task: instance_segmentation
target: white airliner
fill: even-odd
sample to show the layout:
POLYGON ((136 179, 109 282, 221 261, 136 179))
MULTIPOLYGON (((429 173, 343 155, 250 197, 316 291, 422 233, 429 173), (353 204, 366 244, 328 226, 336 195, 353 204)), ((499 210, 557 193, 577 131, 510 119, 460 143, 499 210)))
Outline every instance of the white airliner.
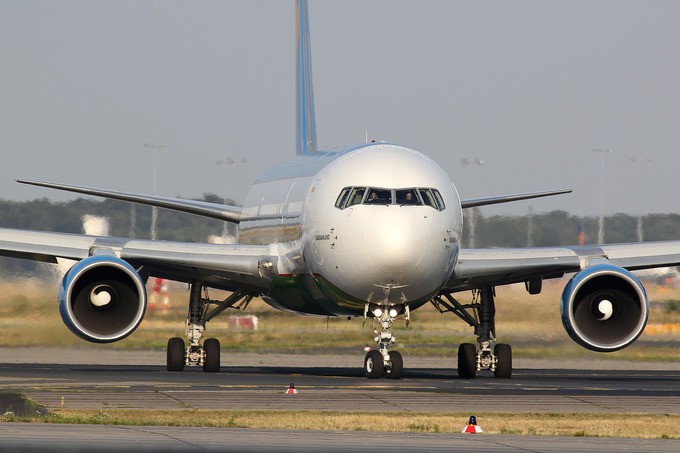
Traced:
POLYGON ((633 343, 642 333, 648 318, 649 304, 644 288, 630 270, 680 265, 680 242, 504 249, 462 249, 461 242, 463 224, 462 209, 563 193, 567 190, 461 200, 454 184, 441 167, 422 153, 394 143, 369 143, 324 153, 316 149, 307 1, 297 1, 297 156, 263 174, 253 185, 242 208, 209 203, 26 180, 19 182, 156 206, 236 223, 239 228, 239 244, 231 245, 144 240, 0 229, 0 255, 51 262, 61 258, 78 260, 63 278, 58 304, 64 322, 73 333, 88 341, 102 343, 119 341, 132 333, 143 319, 147 305, 145 283, 150 276, 190 283, 187 329, 188 346, 181 337, 168 340, 167 370, 180 372, 186 365, 198 365, 210 373, 220 369, 220 343, 214 338, 202 340, 206 323, 229 307, 245 308, 253 297, 260 297, 275 308, 313 315, 374 318, 377 323, 376 348, 365 355, 364 371, 367 378, 400 378, 404 367, 401 354, 389 348, 396 343, 392 327, 397 319, 409 322, 411 311, 431 302, 442 312, 453 313, 474 328, 477 344, 465 343, 458 347, 458 375, 471 379, 480 370, 491 370, 499 379, 512 376, 511 346, 495 342, 495 286, 524 282, 529 295, 540 293, 543 279, 576 273, 564 289, 561 305, 563 325, 572 339, 588 349, 605 352, 619 350, 633 343), (232 291, 225 300, 217 301, 202 297, 206 286, 232 291), (465 290, 475 292, 472 304, 462 304, 452 295, 465 290))

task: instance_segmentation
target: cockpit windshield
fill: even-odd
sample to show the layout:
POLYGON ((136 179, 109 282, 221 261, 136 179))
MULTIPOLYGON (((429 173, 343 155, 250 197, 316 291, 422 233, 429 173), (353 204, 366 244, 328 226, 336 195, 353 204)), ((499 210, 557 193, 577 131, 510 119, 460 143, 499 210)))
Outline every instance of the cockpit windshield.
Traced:
POLYGON ((368 192, 369 194, 364 203, 371 204, 392 204, 392 192, 390 189, 374 188, 369 188, 368 192))
POLYGON ((344 187, 336 200, 335 207, 339 209, 344 209, 351 206, 359 204, 388 205, 396 204, 402 206, 418 206, 425 205, 441 211, 445 209, 443 199, 440 193, 437 189, 429 188, 405 188, 395 189, 371 187, 344 187))
POLYGON ((397 204, 404 205, 420 205, 422 204, 417 195, 416 189, 397 189, 396 192, 396 199, 397 204))

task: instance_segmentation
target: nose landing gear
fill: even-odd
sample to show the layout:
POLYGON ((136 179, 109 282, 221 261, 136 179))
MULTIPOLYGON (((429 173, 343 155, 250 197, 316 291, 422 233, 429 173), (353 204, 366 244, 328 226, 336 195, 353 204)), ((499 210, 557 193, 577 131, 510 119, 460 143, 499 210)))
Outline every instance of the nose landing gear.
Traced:
POLYGON ((367 378, 372 379, 377 379, 383 376, 392 379, 400 379, 403 372, 403 359, 401 355, 398 351, 389 351, 389 346, 396 343, 396 338, 392 331, 392 326, 396 318, 403 313, 406 319, 406 325, 408 326, 410 319, 409 307, 407 305, 395 306, 372 305, 366 304, 365 317, 368 317, 369 310, 378 322, 381 330, 374 329, 376 335, 374 339, 379 346, 379 350, 371 350, 367 352, 364 362, 364 371, 367 378))

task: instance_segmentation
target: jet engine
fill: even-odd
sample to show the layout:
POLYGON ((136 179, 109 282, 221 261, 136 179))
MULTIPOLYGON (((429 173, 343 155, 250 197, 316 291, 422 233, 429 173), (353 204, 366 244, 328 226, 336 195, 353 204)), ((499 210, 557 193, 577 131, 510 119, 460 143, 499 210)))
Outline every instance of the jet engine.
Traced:
POLYGON ((131 265, 125 261, 112 256, 92 256, 77 262, 64 276, 59 295, 60 313, 65 324, 73 333, 90 342, 105 343, 118 341, 129 335, 137 328, 144 316, 147 304, 146 288, 142 279, 131 265))
POLYGON ((649 304, 645 289, 637 278, 627 270, 607 263, 593 265, 579 272, 570 280, 563 291, 561 305, 562 322, 567 332, 574 341, 588 349, 600 352, 612 352, 626 347, 635 341, 644 329, 648 318, 649 304))

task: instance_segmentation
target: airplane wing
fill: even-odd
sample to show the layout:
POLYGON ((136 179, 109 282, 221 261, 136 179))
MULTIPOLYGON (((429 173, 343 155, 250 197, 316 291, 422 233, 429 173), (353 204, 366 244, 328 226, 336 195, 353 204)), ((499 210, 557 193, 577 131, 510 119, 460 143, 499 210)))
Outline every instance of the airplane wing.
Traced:
POLYGON ((612 244, 597 246, 577 246, 555 247, 470 249, 462 249, 459 253, 458 261, 453 274, 443 291, 455 291, 523 282, 538 279, 558 278, 567 273, 577 272, 595 262, 605 262, 631 271, 645 269, 680 265, 680 241, 661 241, 655 242, 612 244))
POLYGON ((561 189, 551 191, 535 192, 496 196, 461 200, 461 208, 464 209, 483 206, 517 201, 538 198, 557 195, 571 193, 572 189, 561 189))
POLYGON ((193 200, 132 193, 107 190, 88 187, 21 179, 16 181, 23 184, 39 186, 89 195, 97 196, 132 202, 184 212, 221 220, 237 223, 241 221, 241 208, 239 207, 193 200))
POLYGON ((228 245, 131 239, 9 229, 0 228, 0 255, 54 263, 60 258, 80 260, 97 255, 109 255, 126 261, 136 269, 140 270, 140 275, 153 276, 186 282, 197 280, 205 282, 216 288, 230 290, 240 289, 258 292, 266 290, 271 280, 270 276, 276 274, 278 255, 274 246, 262 245, 228 245))

